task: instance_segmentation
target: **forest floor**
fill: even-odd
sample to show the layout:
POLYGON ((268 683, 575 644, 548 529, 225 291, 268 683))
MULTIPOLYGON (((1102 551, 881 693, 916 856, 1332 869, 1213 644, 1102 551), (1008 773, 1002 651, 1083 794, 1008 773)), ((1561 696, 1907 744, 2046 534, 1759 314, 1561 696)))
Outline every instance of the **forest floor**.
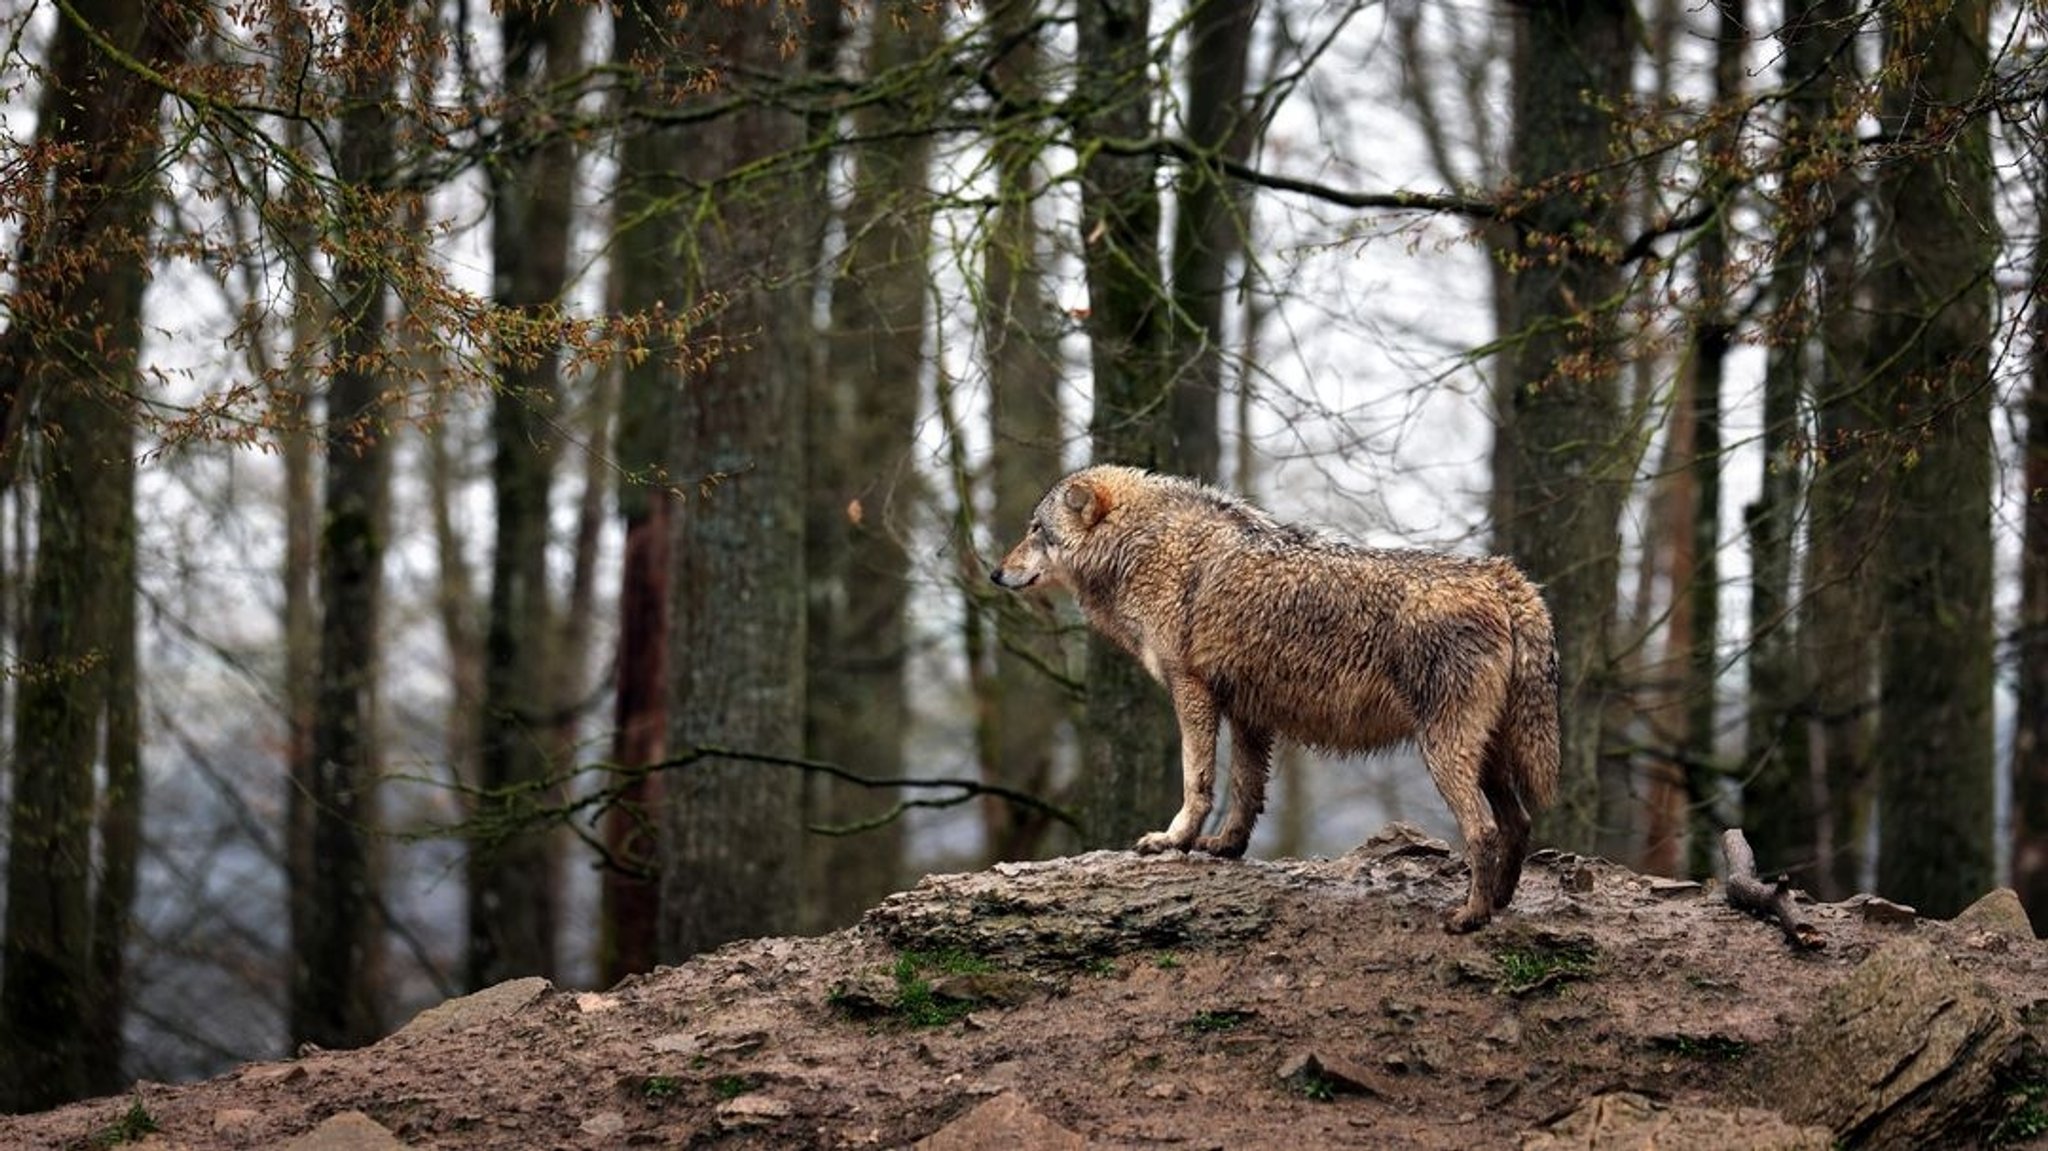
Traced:
MULTIPOLYGON (((1338 860, 1260 862, 1106 852, 929 880, 877 907, 860 926, 822 937, 752 940, 592 993, 521 981, 438 1007, 375 1046, 245 1066, 203 1083, 137 1085, 131 1094, 0 1121, 0 1147, 321 1148, 903 1147, 1446 1148, 1593 1146, 1580 1103, 1606 1092, 1600 1123, 1659 1115, 1665 1135, 1632 1146, 1679 1147, 1677 1117, 1707 1108, 1750 1138, 1779 1129, 1772 1107, 1755 1065, 1867 955, 1890 939, 1917 935, 1990 990, 2040 1041, 2048 1031, 2048 944, 1958 922, 1891 922, 1867 901, 1800 906, 1825 946, 1795 950, 1775 926, 1728 907, 1717 889, 1650 879, 1606 863, 1540 852, 1511 909, 1482 933, 1446 936, 1436 914, 1463 894, 1462 861, 1400 825, 1338 860)), ((1988 1145, 2048 1149, 2048 1084, 2020 1082, 2009 1090, 2017 1112, 1986 1117, 1977 1137, 1988 1145)), ((1828 1146, 1825 1133, 1783 1127, 1781 1146, 1828 1146)), ((1698 1146, 1764 1145, 1710 1136, 1698 1146)))

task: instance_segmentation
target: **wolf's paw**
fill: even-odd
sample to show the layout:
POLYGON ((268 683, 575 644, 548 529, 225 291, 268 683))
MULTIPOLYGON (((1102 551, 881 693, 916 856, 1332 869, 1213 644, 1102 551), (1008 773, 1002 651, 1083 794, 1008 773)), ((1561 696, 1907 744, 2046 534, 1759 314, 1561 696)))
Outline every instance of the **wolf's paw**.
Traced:
POLYGON ((1244 855, 1248 845, 1248 839, 1223 835, 1199 837, 1193 846, 1197 850, 1221 858, 1235 859, 1244 855))
POLYGON ((1140 854, 1158 854, 1170 851, 1186 851, 1190 847, 1189 843, 1178 841, 1170 832, 1158 832, 1148 833, 1140 837, 1134 846, 1134 850, 1140 854))
POLYGON ((1444 930, 1450 934, 1465 934, 1485 927, 1491 920, 1491 910, 1486 908, 1475 910, 1468 905, 1444 912, 1442 917, 1444 930))

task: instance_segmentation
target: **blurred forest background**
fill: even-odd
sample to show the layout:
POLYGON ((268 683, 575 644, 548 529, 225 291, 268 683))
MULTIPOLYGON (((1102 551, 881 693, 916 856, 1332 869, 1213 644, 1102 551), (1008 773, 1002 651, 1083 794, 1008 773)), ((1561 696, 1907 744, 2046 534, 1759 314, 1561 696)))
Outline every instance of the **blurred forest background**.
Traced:
MULTIPOLYGON (((1941 916, 2003 880, 2048 924, 2048 138, 2048 12, 2014 0, 712 0, 0 0, 0 715, 5 907, 0 965, 0 1106, 20 1110, 295 1049, 365 1043, 436 998, 527 973, 593 986, 745 936, 832 929, 923 872, 1128 843, 1175 808, 1174 732, 1164 697, 1058 604, 997 594, 984 572, 1058 474, 1095 459, 1199 475, 1370 543, 1509 553, 1546 587, 1562 639, 1566 791, 1543 840, 1671 875, 1711 872, 1716 830, 1740 823, 1765 865, 1824 897, 1869 888, 1941 916)), ((1290 751, 1256 854, 1341 853, 1392 815, 1447 824, 1411 757, 1327 762, 1290 751)))

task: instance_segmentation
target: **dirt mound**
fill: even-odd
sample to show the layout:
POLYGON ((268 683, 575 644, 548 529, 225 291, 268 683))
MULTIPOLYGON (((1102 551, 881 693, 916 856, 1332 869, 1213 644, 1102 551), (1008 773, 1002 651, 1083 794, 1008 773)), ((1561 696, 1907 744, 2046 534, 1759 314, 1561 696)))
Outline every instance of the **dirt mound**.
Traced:
POLYGON ((1826 1130, 1797 1127, 1762 1067, 1876 949, 1911 936, 2023 1033, 1996 1056, 1998 1086, 1958 1138, 2048 1148, 2048 1077, 2033 1051, 2048 1031, 2048 944, 1979 925, 1890 921, 1880 904, 1802 905, 1824 947, 1795 951, 1778 928, 1729 908, 1713 889, 1652 879, 1597 861, 1539 852, 1510 911, 1482 934, 1446 937, 1437 918, 1462 892, 1462 863, 1441 845, 1398 827, 1338 860, 1262 862, 1105 853, 929 879, 877 907, 860 927, 818 938, 750 940, 595 994, 522 981, 446 1005, 373 1047, 245 1067, 207 1082, 163 1087, 0 1122, 0 1147, 106 1146, 116 1139, 179 1148, 326 1147, 974 1147, 1029 1146, 1320 1147, 1685 1146, 1827 1146, 1826 1130))

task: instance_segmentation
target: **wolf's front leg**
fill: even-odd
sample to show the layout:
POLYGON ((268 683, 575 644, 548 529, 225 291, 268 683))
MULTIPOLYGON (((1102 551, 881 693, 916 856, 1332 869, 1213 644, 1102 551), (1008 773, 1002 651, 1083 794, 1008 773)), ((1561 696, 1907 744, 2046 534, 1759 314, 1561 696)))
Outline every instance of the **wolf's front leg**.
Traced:
POLYGON ((1176 711, 1181 737, 1183 779, 1183 803, 1166 831, 1143 834, 1134 847, 1139 853, 1150 854, 1173 850, 1185 851, 1193 847, 1213 807, 1218 718, 1214 702, 1206 687, 1193 677, 1173 674, 1165 677, 1176 711))
POLYGON ((1222 826, 1214 836, 1201 836, 1196 842, 1196 849, 1225 858, 1239 858, 1245 853, 1258 816, 1263 812, 1274 737, 1269 730, 1245 727, 1233 720, 1232 758, 1230 778, 1230 805, 1222 826))

